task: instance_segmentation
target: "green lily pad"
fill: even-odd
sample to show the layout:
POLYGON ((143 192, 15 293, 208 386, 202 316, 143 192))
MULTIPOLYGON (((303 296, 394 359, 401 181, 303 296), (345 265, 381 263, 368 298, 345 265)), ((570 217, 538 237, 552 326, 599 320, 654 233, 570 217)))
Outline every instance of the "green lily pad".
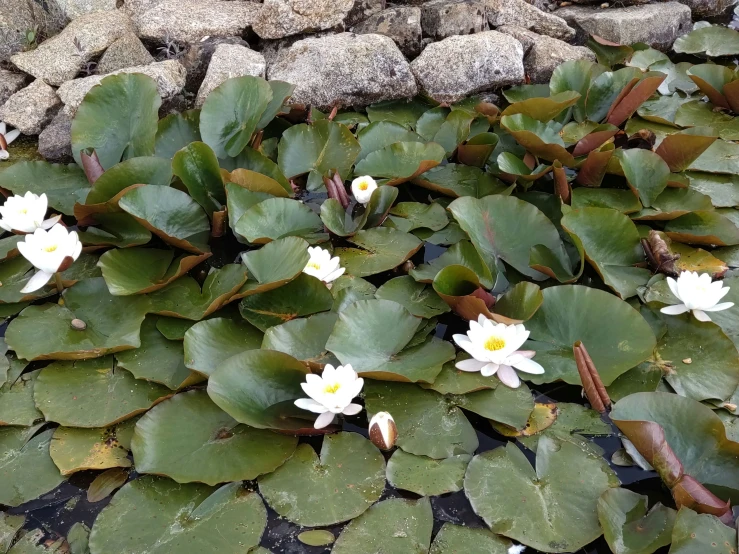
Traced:
POLYGON ((521 113, 545 123, 555 118, 564 110, 577 103, 581 96, 578 92, 571 90, 545 97, 529 98, 521 101, 515 102, 508 106, 501 114, 501 116, 513 115, 521 113))
POLYGON ((367 114, 369 121, 373 123, 377 121, 392 121, 409 128, 415 128, 416 123, 421 115, 428 110, 430 106, 417 98, 413 98, 380 102, 367 107, 367 114))
POLYGON ((690 184, 690 188, 704 195, 709 197, 714 207, 733 207, 739 205, 739 176, 735 175, 723 175, 700 172, 685 172, 690 184))
POLYGON ((506 189, 505 185, 490 174, 483 171, 479 168, 460 164, 449 163, 432 168, 414 179, 413 183, 423 187, 455 198, 469 196, 480 198, 493 194, 503 193, 506 189))
POLYGON ((408 274, 418 281, 426 283, 431 283, 439 272, 446 267, 453 265, 460 265, 466 267, 475 273, 483 286, 488 289, 493 288, 494 280, 490 270, 483 260, 478 252, 472 244, 468 240, 463 240, 453 245, 438 257, 411 270, 408 274))
POLYGON ((693 211, 703 211, 713 209, 711 198, 691 188, 667 188, 657 197, 650 208, 646 208, 636 213, 631 215, 632 219, 639 220, 665 220, 674 219, 693 211))
POLYGON ((8 554, 68 554, 69 548, 64 538, 58 538, 54 539, 52 535, 46 532, 42 529, 36 529, 31 531, 24 531, 20 533, 17 541, 8 552, 8 554))
POLYGON ((523 160, 519 158, 511 152, 503 152, 498 155, 497 161, 498 169, 503 173, 507 175, 523 181, 534 181, 544 176, 552 170, 552 166, 543 164, 533 168, 529 168, 523 160))
POLYGON ((357 163, 355 170, 356 174, 388 179, 387 185, 397 185, 415 178, 441 163, 445 156, 444 148, 437 143, 409 142, 397 142, 367 155, 365 159, 357 163))
POLYGON ((446 522, 436 536, 430 550, 429 554, 508 554, 511 542, 504 539, 485 529, 472 528, 460 525, 456 525, 446 522))
MULTIPOLYGON (((127 482, 129 476, 129 472, 121 468, 113 468, 105 471, 97 476, 89 486, 87 492, 87 498, 88 502, 93 503, 98 502, 110 496, 127 482)), ((74 525, 82 525, 85 533, 84 540, 84 548, 82 550, 83 554, 89 554, 89 550, 87 546, 90 530, 81 523, 74 525)), ((73 529, 71 529, 67 539, 72 541, 72 533, 73 529)))
POLYGON ((234 232, 254 244, 262 244, 289 236, 299 236, 313 242, 322 235, 323 225, 321 218, 306 205, 296 200, 284 198, 269 198, 258 203, 244 212, 234 226, 234 232))
POLYGON ((108 427, 146 411, 153 405, 172 394, 168 388, 158 384, 134 378, 131 373, 117 366, 112 357, 104 357, 91 360, 57 362, 45 367, 37 379, 34 389, 34 399, 47 420, 56 422, 64 426, 89 428, 108 427))
POLYGON ((495 308, 495 312, 512 319, 526 321, 532 317, 541 306, 544 300, 539 286, 529 282, 522 281, 514 286, 496 300, 495 308))
POLYGON ((38 195, 46 193, 49 207, 69 216, 74 215, 74 206, 77 201, 84 199, 90 189, 89 183, 84 173, 80 167, 74 164, 67 165, 53 164, 41 161, 17 162, 6 169, 0 171, 0 187, 9 190, 15 194, 24 194, 29 191, 38 195))
POLYGON ((501 126, 513 136, 519 144, 536 156, 551 162, 558 160, 567 167, 572 167, 576 165, 574 158, 565 148, 564 142, 559 134, 559 125, 553 122, 544 123, 522 113, 501 117, 501 126))
POLYGON ((730 246, 739 244, 739 227, 728 217, 720 212, 703 210, 689 213, 668 222, 664 230, 672 240, 682 243, 715 246, 730 246))
POLYGON ((358 277, 364 277, 391 270, 403 263, 419 250, 423 243, 413 235, 394 229, 382 227, 363 230, 347 240, 357 247, 342 247, 334 249, 334 254, 340 258, 342 267, 346 268, 348 274, 358 277))
POLYGON ((103 168, 109 169, 123 159, 154 155, 155 137, 157 130, 158 112, 161 102, 154 79, 143 74, 129 73, 122 73, 106 77, 88 92, 78 109, 72 123, 71 133, 72 153, 77 163, 81 166, 81 151, 88 149, 94 150, 103 168))
POLYGON ((185 366, 209 377, 226 360, 232 356, 248 350, 259 349, 262 342, 263 335, 260 331, 246 321, 226 318, 214 318, 196 323, 185 332, 184 339, 184 360, 185 366))
POLYGON ((168 243, 193 253, 198 254, 211 251, 208 242, 210 227, 207 216, 201 207, 187 194, 174 188, 145 185, 129 191, 120 198, 119 207, 130 214, 142 225, 168 243))
POLYGON ((638 115, 643 119, 667 125, 679 125, 676 121, 677 114, 683 104, 693 101, 690 97, 684 97, 678 94, 674 94, 670 96, 660 96, 656 98, 648 100, 641 105, 637 111, 638 115))
POLYGON ((313 368, 321 368, 328 363, 335 366, 340 364, 337 358, 327 350, 326 343, 338 318, 335 312, 315 314, 306 318, 299 318, 268 328, 264 334, 264 339, 260 347, 264 349, 283 352, 297 359, 307 363, 313 368))
POLYGON ((309 444, 301 444, 290 459, 273 473, 263 476, 259 480, 259 489, 266 501, 278 514, 299 525, 311 527, 331 525, 352 519, 362 514, 381 496, 385 483, 385 462, 381 453, 372 443, 359 434, 343 432, 324 437, 320 458, 309 444))
POLYGON ((203 142, 192 142, 177 152, 172 161, 172 169, 175 175, 181 179, 190 195, 205 211, 211 219, 213 212, 220 211, 226 202, 226 195, 217 157, 211 148, 203 142))
POLYGON ((525 455, 512 443, 474 457, 470 463, 465 478, 465 491, 476 513, 481 516, 494 532, 504 535, 543 552, 574 552, 599 537, 602 532, 596 513, 596 503, 603 492, 620 484, 617 477, 602 458, 586 452, 573 444, 544 437, 539 442, 535 468, 531 466, 525 455), (577 480, 568 479, 567 475, 579 475, 577 480))
POLYGON ((190 391, 178 395, 156 406, 138 421, 131 445, 138 472, 165 475, 180 483, 197 481, 211 485, 231 481, 253 480, 260 475, 274 471, 288 459, 297 445, 297 438, 240 425, 211 401, 205 391, 190 391))
POLYGON ((259 543, 267 521, 266 510, 258 494, 244 490, 240 483, 231 483, 216 489, 200 484, 179 484, 169 479, 145 476, 128 483, 116 493, 112 500, 97 517, 90 536, 89 545, 91 554, 103 554, 120 548, 121 537, 126 536, 126 546, 131 552, 196 554, 214 549, 225 554, 243 552, 259 543))
POLYGON ((126 213, 109 213, 105 214, 94 214, 95 226, 87 228, 84 232, 78 232, 79 237, 84 246, 102 247, 107 246, 126 248, 143 245, 149 242, 152 237, 151 232, 126 213))
POLYGON ((251 350, 230 357, 217 368, 210 377, 208 383, 208 394, 215 403, 239 422, 260 429, 271 429, 284 431, 299 432, 312 427, 315 418, 309 413, 294 406, 294 400, 305 396, 300 385, 309 371, 303 363, 284 353, 266 350, 251 350))
POLYGON ((463 352, 457 355, 455 360, 445 363, 441 371, 433 383, 429 384, 425 383, 419 385, 425 389, 429 389, 445 395, 463 395, 473 392, 488 389, 496 389, 501 382, 497 379, 482 376, 480 372, 466 372, 456 369, 455 363, 464 359, 470 359, 469 355, 463 352))
POLYGON ((397 498, 391 498, 378 503, 361 516, 347 525, 337 540, 332 550, 333 554, 371 554, 379 551, 385 554, 396 554, 425 553, 429 548, 433 526, 433 515, 430 503, 426 497, 416 501, 397 498))
POLYGON ((292 189, 288 180, 279 167, 274 161, 261 152, 247 146, 237 157, 220 160, 222 168, 230 170, 233 176, 234 171, 239 168, 260 174, 278 183, 282 188, 283 196, 287 196, 292 195, 292 189))
POLYGON ((561 402, 556 404, 556 419, 547 427, 529 436, 519 437, 519 441, 532 451, 537 452, 539 441, 541 437, 545 436, 560 442, 570 442, 587 451, 597 451, 598 447, 584 436, 607 436, 613 434, 611 426, 603 420, 598 412, 578 404, 561 402))
POLYGON ((676 511, 658 503, 647 512, 648 498, 626 489, 617 488, 606 490, 598 501, 598 516, 604 531, 605 538, 613 553, 618 554, 651 554, 660 548, 670 543, 676 516, 676 511))
POLYGON ((391 209, 389 217, 385 224, 405 232, 409 232, 421 228, 427 228, 436 231, 443 229, 448 223, 448 219, 445 208, 437 203, 426 204, 418 202, 400 202, 391 209))
POLYGON ((675 124, 684 127, 705 127, 712 128, 714 132, 718 134, 721 139, 729 141, 739 139, 739 119, 733 116, 723 112, 714 110, 712 104, 703 102, 699 100, 692 100, 682 104, 677 111, 675 115, 675 124))
POLYGON ((209 254, 195 255, 189 255, 183 254, 176 257, 173 251, 148 248, 112 249, 104 253, 100 258, 97 265, 101 268, 103 277, 111 294, 117 296, 148 293, 161 289, 209 257, 209 254))
POLYGON ((140 346, 139 329, 150 306, 148 299, 144 296, 118 297, 111 296, 102 278, 83 280, 63 293, 64 305, 46 304, 39 306, 30 306, 11 322, 6 331, 6 341, 19 357, 28 360, 55 359, 80 359, 91 358, 140 346), (85 322, 86 330, 77 330, 71 327, 72 319, 79 319, 85 322))
POLYGON ((3 457, 0 461, 0 502, 13 508, 47 493, 65 481, 49 455, 49 446, 54 430, 49 429, 35 436, 34 435, 38 428, 0 427, 0 447, 3 453, 3 457))
POLYGON ((33 399, 34 386, 40 370, 23 373, 27 363, 11 356, 10 366, 7 371, 6 378, 0 388, 0 425, 8 425, 31 426, 35 421, 43 419, 43 415, 37 409, 33 399))
POLYGON ((694 127, 668 136, 664 138, 657 149, 656 154, 663 158, 671 171, 676 172, 684 171, 693 164, 693 162, 714 143, 718 136, 712 128, 708 127, 694 127))
POLYGON ((678 38, 673 45, 674 50, 678 53, 695 54, 704 54, 710 57, 729 56, 739 54, 739 33, 732 29, 716 25, 712 25, 707 27, 702 27, 678 38))
POLYGON ((384 221, 398 195, 398 188, 380 185, 372 194, 369 202, 365 208, 358 208, 358 213, 353 215, 346 211, 338 200, 330 198, 323 202, 321 206, 320 216, 323 223, 330 232, 338 236, 346 237, 354 234, 366 226, 371 227, 377 226, 384 221))
POLYGON ((713 142, 711 146, 692 163, 689 169, 695 171, 704 171, 710 173, 717 173, 734 174, 739 173, 739 144, 725 140, 720 139, 713 142))
POLYGON ((357 133, 357 139, 362 149, 356 159, 357 163, 366 158, 370 153, 374 152, 398 142, 424 142, 423 137, 410 130, 405 126, 394 121, 384 120, 373 122, 369 125, 357 133))
POLYGON ((518 271, 536 280, 546 280, 547 275, 530 267, 530 251, 534 246, 541 245, 549 249, 556 260, 565 268, 571 265, 556 227, 539 209, 529 203, 514 197, 496 195, 480 199, 462 198, 453 201, 448 208, 462 228, 468 235, 489 268, 496 267, 499 258, 512 266, 518 271))
POLYGON ((331 531, 325 530, 312 530, 308 531, 304 531, 298 535, 298 539, 300 542, 309 546, 327 546, 333 544, 335 541, 335 536, 331 531))
POLYGON ((377 290, 376 295, 378 299, 394 301, 404 306, 414 316, 425 318, 434 317, 450 311, 448 305, 435 293, 431 287, 416 282, 412 276, 402 276, 390 280, 385 283, 377 290))
POLYGON ((96 204, 108 202, 128 187, 139 184, 144 184, 168 186, 172 178, 172 171, 171 164, 168 160, 152 156, 146 156, 127 159, 106 170, 94 183, 85 200, 85 204, 96 204))
POLYGON ((159 120, 155 141, 155 155, 161 158, 172 159, 177 152, 188 145, 194 142, 201 141, 200 128, 200 109, 194 109, 175 114, 170 114, 159 120))
POLYGON ((620 150, 616 153, 629 185, 638 196, 644 206, 649 207, 667 186, 670 173, 670 169, 667 163, 656 153, 642 149, 636 148, 627 150, 620 150))
POLYGON ((450 399, 457 406, 476 413, 495 422, 500 423, 517 430, 524 429, 535 406, 533 397, 528 387, 524 384, 514 389, 506 386, 502 386, 471 392, 462 396, 456 396, 450 399))
POLYGON ((463 486, 464 475, 471 457, 470 455, 457 455, 445 459, 437 460, 423 456, 417 456, 397 449, 388 461, 387 470, 387 477, 389 484, 398 489, 406 490, 422 496, 435 496, 461 490, 463 486))
POLYGON ((129 449, 121 445, 116 436, 116 428, 81 429, 66 427, 58 427, 54 432, 50 446, 50 455, 55 464, 59 469, 62 475, 69 475, 78 471, 89 470, 99 470, 117 467, 127 468, 132 465, 128 457, 129 449))
POLYGON ((250 277, 240 293, 245 295, 268 291, 279 287, 294 279, 302 273, 310 258, 307 250, 308 244, 305 240, 298 237, 286 237, 267 244, 260 249, 247 252, 241 257, 250 277))
POLYGON ((669 554, 691 554, 701 552, 716 554, 730 554, 737 549, 737 537, 734 529, 725 525, 715 516, 708 514, 698 514, 689 508, 683 507, 678 512, 672 535, 672 543, 669 554))
POLYGON ((526 347, 537 351, 536 359, 545 369, 545 374, 530 377, 534 383, 551 382, 560 379, 571 384, 581 384, 575 364, 572 349, 575 342, 580 341, 585 345, 604 383, 608 386, 617 377, 649 357, 655 346, 656 340, 649 326, 642 316, 628 304, 608 293, 597 289, 574 285, 547 288, 543 290, 544 301, 541 307, 527 323, 531 335, 526 347), (608 313, 608 318, 603 318, 604 313, 608 313))
POLYGON ((273 97, 272 87, 262 78, 251 76, 244 76, 226 80, 209 94, 202 107, 200 115, 200 131, 203 142, 210 146, 219 158, 238 156, 247 145, 250 139, 273 97))
POLYGON ((634 266, 645 262, 645 256, 638 230, 629 217, 613 209, 601 208, 584 208, 580 210, 573 210, 562 218, 561 224, 574 240, 580 243, 590 264, 594 267, 605 283, 624 299, 636 295, 638 287, 645 285, 651 276, 651 270, 634 266))
POLYGON ((25 523, 26 515, 12 515, 4 512, 0 514, 0 551, 7 552, 16 536, 25 523))
POLYGON ((376 287, 364 279, 358 277, 347 275, 343 275, 334 281, 331 290, 334 300, 332 311, 339 313, 358 300, 366 300, 375 299, 376 287))
POLYGON ((335 171, 344 178, 350 174, 351 168, 360 152, 360 145, 346 126, 326 119, 322 119, 310 125, 306 124, 295 125, 286 130, 283 134, 278 147, 278 167, 288 179, 314 171, 319 177, 323 177, 330 171, 335 171))
POLYGON ((461 454, 471 454, 478 448, 478 439, 474 429, 460 409, 448 398, 431 390, 425 390, 413 384, 365 381, 365 401, 369 418, 379 411, 386 411, 392 414, 398 430, 397 445, 408 453, 438 459, 442 459, 461 454))

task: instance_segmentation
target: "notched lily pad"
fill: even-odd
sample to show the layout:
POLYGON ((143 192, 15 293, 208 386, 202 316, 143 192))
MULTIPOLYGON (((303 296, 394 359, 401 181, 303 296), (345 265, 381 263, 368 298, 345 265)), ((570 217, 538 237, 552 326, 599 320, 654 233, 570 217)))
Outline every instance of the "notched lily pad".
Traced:
POLYGON ((398 448, 388 462, 387 471, 387 477, 389 484, 396 488, 409 491, 422 496, 434 496, 458 491, 462 489, 464 476, 468 464, 471 459, 471 455, 459 455, 439 460, 407 453, 398 448))

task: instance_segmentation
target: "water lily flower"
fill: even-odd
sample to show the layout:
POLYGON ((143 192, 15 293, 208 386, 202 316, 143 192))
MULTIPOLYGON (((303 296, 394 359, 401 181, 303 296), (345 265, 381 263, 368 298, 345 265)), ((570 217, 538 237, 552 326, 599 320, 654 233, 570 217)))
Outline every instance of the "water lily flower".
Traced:
POLYGON ((477 321, 470 321, 470 328, 466 335, 458 334, 453 335, 454 342, 474 357, 472 359, 464 360, 456 363, 456 367, 462 371, 475 372, 480 371, 483 376, 491 376, 497 374, 502 383, 512 388, 517 388, 521 381, 515 370, 531 374, 544 374, 544 367, 530 359, 535 356, 535 351, 517 350, 528 339, 529 333, 522 324, 512 325, 498 324, 481 314, 477 321))
POLYGON ((32 292, 41 288, 51 280, 55 273, 66 270, 79 256, 82 249, 82 245, 75 231, 70 232, 62 224, 56 224, 49 231, 39 228, 32 234, 26 235, 24 241, 19 242, 17 246, 21 254, 38 269, 37 273, 31 278, 21 292, 26 293, 32 292))
POLYGON ((378 412, 370 420, 368 429, 371 442, 381 450, 387 451, 393 448, 397 439, 398 434, 396 425, 392 416, 387 412, 378 412))
POLYGON ((302 272, 317 278, 326 283, 332 282, 345 272, 345 268, 339 267, 341 258, 337 257, 332 258, 330 253, 325 249, 318 247, 309 247, 308 251, 310 255, 310 260, 302 272))
POLYGON ((521 544, 515 545, 510 546, 507 552, 507 554, 519 554, 523 553, 526 549, 527 548, 523 545, 519 545, 521 544))
POLYGON ((29 191, 23 196, 16 195, 8 198, 0 209, 0 227, 8 231, 16 231, 22 233, 33 233, 37 228, 48 229, 58 222, 62 215, 58 215, 48 219, 44 219, 48 206, 48 201, 45 193, 39 196, 29 191))
POLYGON ((730 287, 723 287, 723 281, 712 282, 711 276, 706 273, 700 275, 696 272, 683 271, 676 280, 670 277, 666 278, 669 288, 682 303, 661 308, 661 312, 670 315, 677 315, 691 311, 697 320, 704 322, 712 321, 707 312, 712 312, 724 310, 734 306, 734 302, 718 302, 730 291, 730 287))
POLYGON ((375 180, 369 176, 361 176, 353 180, 351 185, 353 194, 358 202, 365 205, 369 202, 374 191, 378 186, 375 180))
POLYGON ((17 129, 11 131, 7 131, 7 127, 5 123, 0 121, 0 160, 6 160, 9 158, 8 145, 14 141, 20 134, 20 131, 17 129))
POLYGON ((355 415, 361 411, 362 406, 351 402, 362 390, 364 382, 352 368, 349 364, 335 368, 328 363, 324 368, 322 375, 308 374, 305 383, 301 383, 301 387, 310 398, 302 398, 295 401, 295 405, 299 408, 320 414, 313 425, 317 429, 321 429, 327 426, 333 421, 335 416, 340 414, 349 415, 355 415))

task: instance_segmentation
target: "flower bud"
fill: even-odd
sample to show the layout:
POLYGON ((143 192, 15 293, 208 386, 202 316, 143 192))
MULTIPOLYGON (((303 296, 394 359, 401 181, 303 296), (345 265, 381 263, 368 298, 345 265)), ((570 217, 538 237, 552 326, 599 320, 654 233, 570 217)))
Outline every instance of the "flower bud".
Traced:
POLYGON ((393 418, 388 412, 379 412, 371 418, 369 425, 369 437, 372 443, 380 449, 386 451, 393 448, 397 439, 397 428, 393 418))

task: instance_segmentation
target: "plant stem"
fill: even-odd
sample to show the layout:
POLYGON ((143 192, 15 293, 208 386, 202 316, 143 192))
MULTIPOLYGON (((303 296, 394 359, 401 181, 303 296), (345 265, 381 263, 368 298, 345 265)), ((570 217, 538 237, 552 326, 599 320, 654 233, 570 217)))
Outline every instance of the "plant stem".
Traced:
POLYGON ((64 286, 62 281, 61 274, 57 271, 54 275, 55 283, 59 294, 61 295, 64 289, 64 286))

